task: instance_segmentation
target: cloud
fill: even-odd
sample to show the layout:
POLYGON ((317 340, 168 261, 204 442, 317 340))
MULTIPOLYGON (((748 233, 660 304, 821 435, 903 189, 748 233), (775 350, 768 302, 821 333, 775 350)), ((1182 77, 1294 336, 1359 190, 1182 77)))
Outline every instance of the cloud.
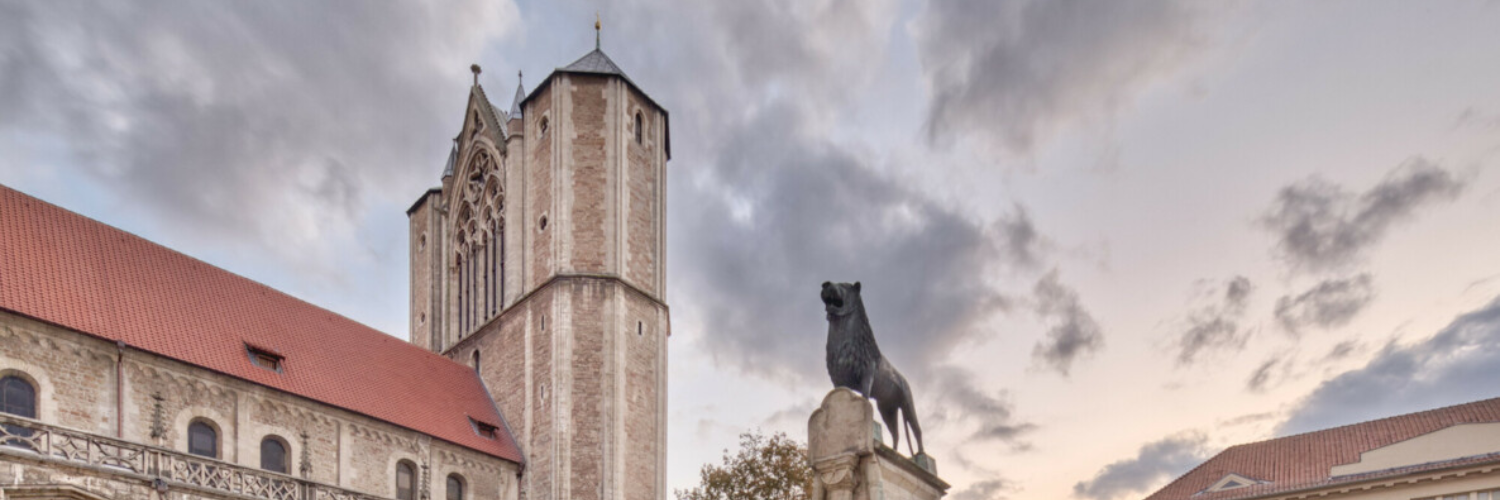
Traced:
POLYGON ((1206 47, 1198 25, 1204 20, 1190 1, 1035 0, 989 1, 931 0, 910 26, 929 90, 926 128, 930 140, 965 132, 985 134, 985 143, 998 140, 1014 151, 1026 152, 1072 122, 1103 118, 1130 101, 1153 82, 1177 73, 1206 47))
POLYGON ((969 434, 967 442, 994 439, 1010 444, 1013 450, 1018 451, 1029 449, 1031 445, 1023 439, 1038 428, 1037 424, 1017 420, 1014 416, 1014 409, 1004 391, 994 394, 986 393, 975 385, 976 375, 966 369, 950 366, 940 366, 932 369, 930 386, 935 390, 935 397, 927 399, 936 404, 928 404, 926 429, 955 424, 972 424, 973 431, 969 434))
POLYGON ((1273 369, 1277 367, 1282 361, 1277 357, 1273 356, 1272 358, 1266 360, 1253 371, 1251 377, 1247 380, 1246 387, 1248 391, 1255 392, 1262 392, 1265 388, 1271 377, 1273 369))
POLYGON ((1001 493, 1011 488, 1010 483, 1002 479, 991 479, 974 482, 963 490, 956 493, 952 496, 952 500, 999 500, 1005 498, 1001 493))
MULTIPOLYGON (((673 114, 673 123, 694 123, 694 127, 674 129, 675 144, 719 147, 743 117, 783 98, 796 98, 802 118, 821 122, 859 94, 860 89, 876 79, 881 66, 869 62, 884 60, 898 9, 895 0, 768 0, 725 2, 683 2, 676 0, 636 0, 621 4, 603 3, 605 17, 617 39, 626 39, 635 50, 610 52, 635 78, 661 74, 661 81, 641 81, 655 95, 665 96, 673 114)), ((591 20, 596 6, 591 4, 585 10, 591 20)))
POLYGON ((1330 329, 1345 325, 1374 300, 1375 294, 1372 276, 1366 272, 1350 278, 1325 280, 1308 290, 1295 296, 1283 296, 1277 300, 1274 311, 1278 323, 1290 333, 1298 334, 1308 327, 1330 329))
POLYGON ((1281 188, 1271 208, 1261 219, 1261 224, 1276 236, 1275 251, 1294 271, 1321 271, 1342 269, 1361 261, 1370 248, 1380 241, 1395 223, 1409 218, 1422 206, 1454 199, 1462 192, 1465 183, 1426 158, 1417 157, 1408 160, 1392 171, 1378 184, 1367 191, 1357 194, 1318 178, 1313 178, 1281 188))
POLYGON ((673 200, 695 209, 669 213, 679 265, 698 272, 677 275, 676 287, 692 306, 688 312, 708 327, 701 339, 702 346, 726 366, 772 377, 826 381, 822 353, 828 327, 817 291, 822 281, 863 281, 863 298, 882 351, 910 378, 963 342, 981 339, 993 333, 982 321, 1010 306, 1010 300, 984 278, 1005 259, 990 226, 966 218, 875 172, 856 153, 810 136, 802 130, 799 110, 785 104, 750 118, 709 161, 683 181, 673 200))
POLYGON ((1348 340, 1335 344, 1323 358, 1324 363, 1338 361, 1346 358, 1361 348, 1360 344, 1356 341, 1352 340, 1348 340))
POLYGON ((1035 312, 1050 324, 1046 338, 1036 344, 1033 350, 1033 358, 1066 377, 1076 359, 1090 355, 1103 347, 1103 336, 1102 329, 1092 316, 1082 305, 1076 292, 1058 280, 1058 271, 1054 269, 1037 282, 1034 288, 1035 312))
POLYGON ((1500 380, 1500 296, 1493 301, 1474 311, 1461 315, 1429 339, 1410 345, 1388 344, 1365 366, 1344 373, 1324 382, 1296 405, 1285 422, 1278 427, 1277 435, 1293 434, 1494 397, 1496 380, 1500 380))
POLYGON ((1111 463, 1096 473, 1093 478, 1074 484, 1073 496, 1098 500, 1108 500, 1129 494, 1145 492, 1162 480, 1172 478, 1186 472, 1210 456, 1205 435, 1197 433, 1189 433, 1171 436, 1142 446, 1136 456, 1111 463))
POLYGON ((1179 366, 1192 364, 1202 351, 1221 349, 1238 349, 1243 347, 1249 333, 1240 328, 1239 321, 1244 315, 1254 287, 1248 277, 1236 276, 1223 284, 1221 293, 1215 286, 1214 300, 1191 311, 1185 320, 1185 328, 1178 336, 1175 344, 1178 351, 1177 362, 1179 366))
POLYGON ((304 271, 334 270, 335 245, 359 246, 354 228, 375 203, 404 206, 439 174, 469 65, 487 44, 516 29, 516 6, 506 1, 454 1, 440 8, 421 4, 337 4, 324 2, 207 4, 198 2, 45 2, 7 5, 0 19, 0 33, 9 33, 0 57, 0 133, 41 134, 59 141, 71 159, 62 168, 109 187, 126 205, 152 215, 164 229, 209 240, 241 240, 259 246, 304 271), (327 26, 327 19, 340 19, 336 30, 327 26), (446 90, 433 82, 453 82, 446 90))
POLYGON ((1220 421, 1219 424, 1222 427, 1233 427, 1257 423, 1275 418, 1276 413, 1272 412, 1261 412, 1259 413, 1247 414, 1220 421))
POLYGON ((1035 269, 1042 265, 1044 255, 1050 245, 1037 229, 1025 207, 1015 203, 1012 213, 1002 217, 995 223, 996 231, 999 235, 1000 246, 1013 266, 1020 269, 1035 269))

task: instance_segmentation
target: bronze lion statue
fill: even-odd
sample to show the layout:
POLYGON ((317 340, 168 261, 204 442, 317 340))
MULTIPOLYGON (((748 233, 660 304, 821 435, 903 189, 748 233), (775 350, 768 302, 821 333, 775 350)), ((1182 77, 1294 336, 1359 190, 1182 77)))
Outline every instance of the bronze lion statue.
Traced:
POLYGON ((914 399, 906 379, 881 355, 861 298, 861 284, 823 282, 821 294, 829 324, 826 348, 826 362, 829 375, 834 386, 852 389, 867 398, 875 399, 877 408, 893 439, 892 448, 899 448, 901 426, 897 418, 898 409, 904 421, 908 435, 908 450, 911 451, 911 442, 915 440, 917 447, 916 455, 924 453, 920 426, 914 410, 914 399))

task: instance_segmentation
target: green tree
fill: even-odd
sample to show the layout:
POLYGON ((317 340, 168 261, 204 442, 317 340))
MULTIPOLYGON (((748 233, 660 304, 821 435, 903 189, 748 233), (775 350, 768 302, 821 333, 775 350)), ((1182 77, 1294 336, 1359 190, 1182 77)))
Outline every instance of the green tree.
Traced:
POLYGON ((720 465, 706 464, 700 469, 700 484, 693 489, 675 491, 678 500, 801 500, 806 498, 812 475, 804 445, 778 432, 768 438, 757 431, 740 434, 740 450, 732 456, 726 448, 720 465))

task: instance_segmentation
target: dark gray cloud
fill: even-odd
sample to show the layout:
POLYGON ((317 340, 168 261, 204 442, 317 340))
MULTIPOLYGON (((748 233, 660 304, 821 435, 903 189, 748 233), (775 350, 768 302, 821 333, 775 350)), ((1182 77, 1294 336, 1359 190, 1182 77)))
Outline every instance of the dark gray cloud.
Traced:
POLYGON ((1073 490, 1074 496, 1096 500, 1108 500, 1135 493, 1143 493, 1164 479, 1170 479, 1188 471, 1211 455, 1206 446, 1207 440, 1203 434, 1190 433, 1171 436, 1142 446, 1136 456, 1111 463, 1096 473, 1093 478, 1075 483, 1073 490))
POLYGON ((1027 151, 1068 123, 1095 118, 1104 118, 1156 79, 1173 74, 1205 46, 1197 25, 1203 20, 1190 1, 1162 1, 1067 0, 1063 1, 1017 0, 1003 1, 931 0, 911 26, 930 91, 926 127, 931 140, 962 133, 984 134, 986 144, 997 139, 1013 150, 1027 151))
POLYGON ((1271 208, 1261 219, 1261 224, 1275 235, 1275 252, 1295 271, 1321 271, 1343 269, 1361 261, 1368 249, 1381 240, 1393 224, 1408 218, 1425 205, 1453 199, 1461 193, 1465 182, 1425 158, 1418 157, 1406 161, 1392 171, 1377 185, 1362 193, 1351 193, 1342 187, 1318 178, 1313 178, 1281 188, 1271 208))
MULTIPOLYGON (((678 0, 634 0, 602 4, 606 26, 604 48, 656 95, 666 99, 675 123, 692 123, 694 127, 673 129, 675 143, 710 153, 728 139, 727 134, 739 127, 745 111, 757 109, 777 99, 795 99, 803 118, 823 119, 835 112, 874 79, 881 65, 869 63, 883 59, 897 14, 894 0, 832 0, 813 9, 800 0, 769 0, 722 2, 682 2, 678 0), (630 50, 610 50, 614 40, 628 40, 630 50)), ((599 2, 565 2, 573 11, 557 16, 557 24, 566 25, 581 17, 591 20, 599 2)), ((678 159, 694 159, 698 154, 687 149, 673 152, 687 154, 678 159)))
POLYGON ((1349 278, 1324 280, 1310 289, 1295 296, 1281 296, 1275 304, 1274 313, 1279 324, 1288 332, 1298 334, 1309 327, 1328 329, 1345 325, 1374 300, 1376 294, 1371 274, 1365 273, 1349 278))
POLYGON ((1003 493, 1011 488, 1010 483, 1002 479, 991 479, 974 482, 966 488, 954 494, 951 498, 954 500, 1000 500, 1006 498, 1003 493))
POLYGON ((1388 344, 1365 366, 1344 373, 1324 382, 1296 405, 1285 422, 1278 427, 1277 435, 1294 434, 1427 409, 1495 397, 1496 380, 1500 380, 1500 297, 1481 308, 1458 317, 1431 338, 1411 345, 1388 344))
POLYGON ((1008 261, 1015 267, 1021 269, 1035 269, 1042 265, 1049 244, 1037 229, 1024 206, 1016 204, 1012 212, 996 221, 996 230, 1000 238, 1001 244, 1008 261))
POLYGON ((968 435, 970 443, 976 440, 996 440, 1009 444, 1012 450, 1019 451, 1029 449, 1031 445, 1025 439, 1029 434, 1038 428, 1037 424, 1018 420, 1014 415, 1014 409, 1005 392, 990 394, 975 386, 976 375, 967 370, 951 366, 940 366, 932 369, 928 378, 931 382, 928 387, 934 396, 924 399, 927 408, 917 410, 920 415, 927 415, 923 428, 932 429, 955 425, 966 425, 973 429, 968 435))
POLYGON ((1058 271, 1054 269, 1039 280, 1033 289, 1035 312, 1050 325, 1046 337, 1034 346, 1033 358, 1066 377, 1075 361, 1092 354, 1103 347, 1103 333, 1099 324, 1082 305, 1077 293, 1058 279, 1058 271))
POLYGON ((674 202, 695 208, 669 213, 679 265, 696 272, 677 274, 679 293, 692 299, 693 311, 706 326, 702 345, 727 366, 767 375, 824 380, 822 353, 827 327, 817 288, 822 281, 863 281, 863 297, 883 353, 910 377, 921 377, 922 367, 941 359, 959 343, 994 334, 980 323, 1008 306, 1010 300, 985 279, 1005 258, 990 227, 953 212, 866 167, 855 154, 803 133, 797 108, 780 105, 750 119, 725 144, 675 195, 674 202))
POLYGON ((1192 364, 1201 352, 1210 350, 1243 348, 1250 333, 1242 328, 1239 323, 1245 313, 1254 286, 1247 277, 1237 276, 1214 288, 1208 303, 1199 305, 1189 313, 1184 321, 1185 325, 1175 342, 1178 353, 1176 362, 1179 366, 1192 364))
POLYGON ((304 271, 325 271, 338 267, 306 259, 324 258, 330 240, 355 241, 353 230, 371 204, 381 202, 404 206, 425 186, 436 182, 467 83, 467 68, 487 42, 508 31, 516 20, 510 2, 453 1, 448 5, 304 2, 254 2, 215 4, 187 1, 149 2, 8 2, 0 11, 0 133, 17 131, 57 139, 70 158, 62 175, 82 175, 108 186, 130 206, 160 220, 163 228, 212 240, 246 241, 285 258, 304 271))

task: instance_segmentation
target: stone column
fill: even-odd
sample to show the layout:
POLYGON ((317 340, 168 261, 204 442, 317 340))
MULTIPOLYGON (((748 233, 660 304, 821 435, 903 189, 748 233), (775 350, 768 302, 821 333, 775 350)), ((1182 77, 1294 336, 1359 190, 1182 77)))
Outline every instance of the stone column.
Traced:
POLYGON ((855 392, 845 388, 836 388, 828 394, 809 420, 808 453, 814 474, 810 500, 939 500, 950 486, 935 475, 936 463, 927 455, 919 455, 916 460, 908 459, 880 442, 880 429, 874 422, 872 404, 855 392))

